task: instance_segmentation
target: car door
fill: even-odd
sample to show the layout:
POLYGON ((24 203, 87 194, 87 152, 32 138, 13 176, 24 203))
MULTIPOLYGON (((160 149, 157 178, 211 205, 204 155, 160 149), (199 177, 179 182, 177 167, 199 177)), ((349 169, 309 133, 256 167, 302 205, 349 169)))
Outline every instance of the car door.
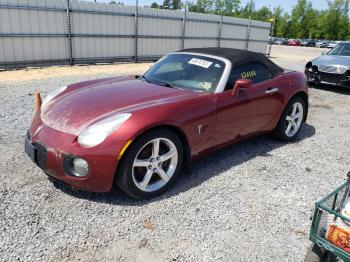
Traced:
POLYGON ((224 92, 216 94, 217 118, 217 145, 257 133, 273 129, 276 121, 276 116, 279 115, 282 105, 280 101, 280 97, 279 88, 276 84, 267 68, 263 65, 259 63, 251 63, 232 70, 226 87, 224 92), (232 96, 232 90, 236 80, 241 78, 248 78, 252 80, 253 84, 248 88, 239 88, 236 96, 232 96))

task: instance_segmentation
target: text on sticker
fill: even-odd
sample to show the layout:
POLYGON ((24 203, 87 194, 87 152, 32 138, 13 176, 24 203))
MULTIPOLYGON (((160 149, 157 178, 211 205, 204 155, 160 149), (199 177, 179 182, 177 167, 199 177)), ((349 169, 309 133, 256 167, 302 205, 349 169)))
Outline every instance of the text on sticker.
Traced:
POLYGON ((256 72, 255 70, 251 70, 253 71, 243 72, 241 73, 241 77, 244 78, 254 78, 252 77, 256 76, 256 72))
POLYGON ((187 63, 191 64, 206 68, 209 68, 211 66, 212 62, 205 60, 197 58, 193 58, 187 63))

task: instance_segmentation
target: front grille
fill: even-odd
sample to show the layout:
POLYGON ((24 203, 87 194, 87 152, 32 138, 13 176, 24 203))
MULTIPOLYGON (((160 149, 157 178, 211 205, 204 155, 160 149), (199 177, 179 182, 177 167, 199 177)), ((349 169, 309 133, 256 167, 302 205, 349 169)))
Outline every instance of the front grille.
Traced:
POLYGON ((42 145, 36 142, 33 142, 33 146, 34 146, 36 150, 35 159, 36 164, 42 169, 44 170, 46 169, 47 157, 47 148, 42 145))
POLYGON ((320 76, 320 80, 324 82, 333 83, 337 84, 341 82, 339 81, 343 79, 343 76, 335 74, 327 73, 320 73, 319 76, 320 76))
POLYGON ((62 163, 62 167, 65 174, 68 175, 72 175, 72 168, 74 157, 70 155, 64 155, 62 163))

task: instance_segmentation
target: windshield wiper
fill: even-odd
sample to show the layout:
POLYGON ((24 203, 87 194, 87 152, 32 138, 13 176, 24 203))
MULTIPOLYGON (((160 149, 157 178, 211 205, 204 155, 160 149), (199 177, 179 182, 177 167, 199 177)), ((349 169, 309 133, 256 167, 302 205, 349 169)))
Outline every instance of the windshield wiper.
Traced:
POLYGON ((141 76, 138 78, 143 79, 148 83, 152 83, 150 80, 143 75, 139 75, 141 76))
POLYGON ((163 82, 165 83, 159 83, 158 85, 167 87, 172 88, 184 90, 184 87, 173 85, 174 84, 167 82, 163 82))
POLYGON ((173 85, 172 83, 166 82, 153 82, 151 81, 143 75, 139 75, 141 76, 138 78, 143 79, 148 83, 151 83, 156 84, 161 86, 165 86, 166 87, 179 89, 184 90, 184 87, 173 85))

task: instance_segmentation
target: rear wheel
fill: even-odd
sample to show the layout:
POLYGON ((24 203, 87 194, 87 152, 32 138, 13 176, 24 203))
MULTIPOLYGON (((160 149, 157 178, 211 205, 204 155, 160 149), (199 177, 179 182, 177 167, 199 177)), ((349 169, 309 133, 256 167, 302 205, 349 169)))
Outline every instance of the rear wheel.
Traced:
POLYGON ((132 144, 123 159, 117 173, 116 182, 121 189, 130 196, 139 199, 145 199, 157 196, 165 191, 176 179, 182 166, 183 156, 183 147, 181 142, 175 133, 167 129, 157 129, 149 132, 136 139, 132 144))
POLYGON ((295 139, 299 132, 302 126, 304 118, 304 114, 306 113, 306 107, 304 101, 301 97, 298 96, 291 99, 285 108, 280 118, 279 122, 277 126, 273 132, 273 135, 277 138, 284 141, 289 141, 295 139))

